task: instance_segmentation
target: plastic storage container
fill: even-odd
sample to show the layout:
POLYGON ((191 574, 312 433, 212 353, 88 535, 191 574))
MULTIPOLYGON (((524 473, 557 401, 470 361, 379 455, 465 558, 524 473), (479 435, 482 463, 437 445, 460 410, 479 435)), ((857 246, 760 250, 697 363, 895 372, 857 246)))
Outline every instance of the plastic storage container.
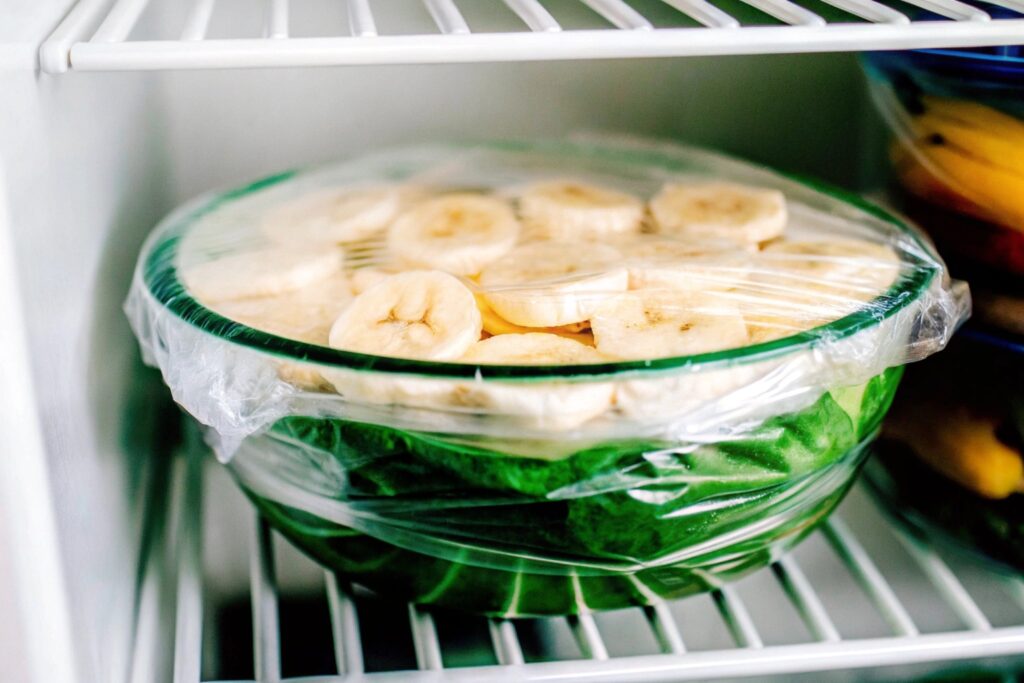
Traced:
POLYGON ((1018 48, 955 51, 939 50, 869 53, 863 57, 874 100, 893 133, 891 156, 907 212, 931 233, 958 275, 979 281, 1009 282, 1019 290, 1024 272, 1024 60, 1018 48))
POLYGON ((1024 572, 1024 346, 1009 340, 971 332, 959 335, 946 353, 910 370, 886 426, 887 438, 878 445, 879 455, 868 469, 868 480, 888 510, 912 530, 1012 572, 1024 572))
MULTIPOLYGON (((430 146, 372 155, 327 168, 275 176, 236 190, 202 197, 167 217, 144 247, 127 308, 148 362, 159 367, 176 400, 207 427, 208 437, 250 498, 283 534, 324 565, 382 594, 491 615, 545 615, 621 607, 702 591, 764 565, 808 534, 837 504, 853 480, 896 388, 903 364, 938 351, 967 314, 966 290, 952 285, 931 247, 903 223, 853 197, 701 151, 643 143, 583 142, 430 146), (523 219, 530 184, 568 178, 636 196, 637 207, 674 184, 742 183, 786 201, 789 238, 846 245, 808 254, 779 249, 777 238, 732 249, 724 260, 697 258, 676 264, 626 257, 603 261, 598 276, 684 266, 689 289, 695 276, 725 306, 700 319, 718 321, 743 311, 744 337, 727 348, 670 356, 597 357, 573 364, 524 364, 402 358, 329 347, 345 329, 295 331, 291 339, 239 323, 201 303, 188 273, 266 242, 267 216, 289 211, 329 187, 400 187, 409 212, 436 192, 477 192, 507 203, 523 219), (888 254, 882 261, 840 253, 853 238, 888 254)), ((347 243, 345 274, 351 283, 382 264, 382 232, 347 243)), ((514 286, 490 285, 485 274, 460 273, 461 284, 490 302, 524 292, 514 286)), ((619 244, 621 235, 561 243, 572 254, 619 244)), ((569 273, 544 285, 578 291, 596 272, 569 273)), ((647 207, 629 240, 645 240, 657 211, 647 207)), ((269 281, 255 268, 230 282, 242 288, 269 281)), ((527 302, 546 303, 551 290, 528 290, 527 302)), ((609 297, 607 278, 583 298, 609 297)), ((317 221, 301 223, 305 232, 322 230, 317 221)), ((388 220, 387 235, 394 236, 399 219, 388 220)), ((559 335, 590 335, 562 326, 559 335)))

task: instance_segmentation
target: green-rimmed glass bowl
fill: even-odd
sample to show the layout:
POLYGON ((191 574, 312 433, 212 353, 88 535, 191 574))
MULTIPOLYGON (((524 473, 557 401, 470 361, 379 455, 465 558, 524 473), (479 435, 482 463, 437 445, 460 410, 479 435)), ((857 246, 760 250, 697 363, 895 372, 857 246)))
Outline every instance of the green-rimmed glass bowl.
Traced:
POLYGON ((850 485, 898 383, 901 365, 939 350, 966 313, 965 297, 950 288, 942 263, 912 229, 878 209, 846 194, 704 152, 662 145, 563 142, 428 146, 379 154, 323 169, 278 175, 235 190, 202 197, 167 217, 145 246, 127 308, 148 361, 160 367, 177 400, 202 423, 243 489, 280 532, 326 567, 388 595, 492 615, 559 614, 627 606, 704 590, 765 564, 803 537, 834 508, 850 485), (278 337, 225 319, 190 296, 179 276, 189 239, 207 230, 246 230, 268 205, 311 188, 362 182, 423 182, 443 187, 502 187, 540 176, 571 175, 650 196, 663 182, 681 177, 713 178, 781 189, 788 198, 792 228, 889 244, 901 261, 900 275, 888 290, 840 320, 792 336, 738 349, 683 357, 571 366, 508 366, 426 362, 353 353, 278 337), (618 401, 602 416, 565 427, 524 420, 523 416, 422 401, 369 401, 318 390, 300 378, 340 374, 373 384, 402 386, 404 394, 485 383, 515 391, 543 392, 592 383, 613 383, 618 401), (646 400, 626 409, 626 394, 646 400))

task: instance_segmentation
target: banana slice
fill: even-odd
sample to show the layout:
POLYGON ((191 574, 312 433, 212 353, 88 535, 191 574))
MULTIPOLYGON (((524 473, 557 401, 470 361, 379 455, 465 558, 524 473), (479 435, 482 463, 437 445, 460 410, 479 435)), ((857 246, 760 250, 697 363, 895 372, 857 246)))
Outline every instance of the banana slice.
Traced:
POLYGON ((702 239, 709 238, 725 239, 740 245, 754 245, 781 236, 787 221, 787 208, 782 192, 729 183, 705 183, 699 184, 667 183, 650 202, 650 207, 658 232, 683 237, 702 239))
POLYGON ((280 379, 304 391, 320 393, 330 393, 335 387, 322 375, 319 366, 300 363, 282 362, 277 367, 277 373, 280 379))
POLYGON ((329 334, 330 347, 377 355, 429 360, 454 360, 460 357, 479 339, 482 329, 481 318, 472 293, 455 277, 439 271, 411 271, 392 276, 358 295, 333 324, 329 334))
POLYGON ((628 271, 619 264, 622 256, 615 249, 602 245, 590 243, 537 242, 517 247, 484 270, 479 278, 485 301, 501 317, 514 324, 529 327, 553 327, 586 321, 604 301, 626 290, 628 286, 628 271))
POLYGON ((847 316, 887 290, 899 276, 900 262, 896 253, 888 246, 854 239, 835 239, 816 241, 782 241, 770 244, 757 257, 756 271, 750 278, 749 291, 738 294, 744 314, 751 327, 752 340, 759 342, 787 336, 823 325, 847 316))
MULTIPOLYGON (((545 431, 572 429, 605 412, 612 404, 613 384, 606 382, 569 382, 553 380, 540 383, 534 382, 524 383, 493 381, 464 382, 457 385, 450 399, 456 406, 501 419, 511 419, 528 427, 545 431)), ((569 339, 544 333, 498 335, 476 343, 461 360, 479 364, 538 365, 552 365, 598 363, 608 360, 594 349, 569 339)))
POLYGON ((750 270, 749 255, 726 242, 693 241, 653 237, 645 237, 624 244, 619 247, 629 267, 629 289, 675 289, 685 291, 722 290, 734 288, 745 280, 750 270))
POLYGON ((519 225, 511 208, 503 201, 490 197, 468 194, 450 194, 424 202, 401 215, 389 229, 387 241, 389 248, 405 262, 414 266, 441 270, 458 275, 475 275, 487 264, 501 257, 513 247, 519 235, 519 225))
POLYGON ((211 309, 228 318, 253 328, 286 338, 327 346, 330 328, 336 319, 352 300, 353 296, 349 282, 343 274, 337 274, 306 287, 276 296, 231 300, 211 304, 211 309))
POLYGON ((394 219, 401 206, 401 194, 397 188, 389 187, 368 188, 335 188, 313 192, 280 205, 268 212, 262 223, 263 232, 274 241, 285 245, 304 244, 334 244, 364 239, 383 229, 394 219))
POLYGON ((813 241, 779 241, 766 246, 759 261, 772 271, 790 274, 811 286, 851 288, 851 295, 872 298, 891 286, 899 274, 899 257, 889 246, 855 239, 833 239, 813 241))
POLYGON ((536 184, 524 189, 519 199, 520 213, 531 238, 559 241, 596 240, 611 236, 639 232, 644 216, 643 203, 637 197, 615 190, 571 180, 555 180, 536 184))
POLYGON ((799 381, 802 376, 784 363, 773 361, 699 368, 682 368, 665 375, 623 380, 617 383, 615 395, 616 408, 624 415, 639 423, 650 423, 654 426, 665 427, 667 418, 673 440, 685 440, 689 435, 696 440, 705 440, 712 434, 717 442, 730 430, 736 431, 738 425, 754 424, 768 417, 802 409, 813 402, 821 393, 821 389, 799 381))
MULTIPOLYGON (((379 373, 337 368, 321 368, 322 375, 334 390, 350 403, 366 405, 392 405, 409 408, 445 411, 445 407, 452 404, 453 386, 451 380, 409 376, 386 376, 379 373)), ((428 419, 433 423, 423 428, 437 428, 437 420, 446 416, 436 412, 428 419)), ((402 416, 410 419, 414 416, 402 416)))
POLYGON ((593 346, 593 337, 589 332, 590 326, 589 322, 574 323, 562 326, 538 328, 532 328, 516 325, 500 317, 486 302, 483 296, 477 294, 477 304, 481 314, 484 333, 492 335, 527 334, 540 332, 553 334, 585 344, 591 347, 593 346))
MULTIPOLYGON (((418 418, 430 422, 430 427, 436 429, 438 420, 467 414, 495 420, 521 428, 545 432, 570 430, 607 411, 612 403, 613 386, 607 382, 567 382, 554 380, 541 383, 487 380, 461 381, 406 376, 384 377, 357 371, 336 369, 324 371, 324 375, 341 395, 353 403, 394 405, 432 411, 418 418)), ((607 360, 594 349, 556 335, 532 333, 495 336, 473 345, 461 361, 482 364, 576 364, 600 362, 607 360)))
POLYGON ((357 295, 362 293, 373 286, 394 275, 398 271, 379 267, 364 267, 352 271, 350 279, 353 293, 357 295))
POLYGON ((736 308, 727 302, 701 297, 686 297, 669 290, 640 290, 621 295, 600 308, 591 320, 596 347, 599 351, 610 356, 631 359, 649 359, 697 354, 742 346, 748 342, 746 323, 736 308))
POLYGON ((244 298, 273 296, 300 289, 338 273, 343 266, 343 253, 339 248, 317 249, 282 248, 275 247, 234 254, 196 265, 184 272, 183 278, 186 286, 196 298, 205 303, 217 302, 244 298))
MULTIPOLYGON (((211 309, 224 316, 252 328, 290 339, 326 346, 328 342, 328 333, 335 319, 353 299, 350 285, 344 274, 337 274, 301 289, 276 296, 231 300, 210 304, 211 309)), ((278 376, 283 380, 301 389, 318 392, 330 391, 331 387, 321 375, 318 367, 310 364, 280 362, 277 366, 278 376)))
POLYGON ((500 334, 478 342, 471 347, 461 360, 465 362, 479 364, 520 365, 568 365, 607 362, 608 358, 604 356, 594 348, 573 340, 555 334, 534 332, 525 334, 500 334))

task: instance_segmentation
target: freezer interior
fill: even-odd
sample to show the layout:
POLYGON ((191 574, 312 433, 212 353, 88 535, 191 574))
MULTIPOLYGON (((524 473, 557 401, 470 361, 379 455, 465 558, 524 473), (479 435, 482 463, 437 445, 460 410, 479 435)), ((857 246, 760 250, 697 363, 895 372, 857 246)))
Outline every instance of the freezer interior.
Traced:
MULTIPOLYGON (((700 145, 869 194, 884 187, 887 150, 854 53, 686 56, 459 63, 180 69, 42 72, 38 49, 75 3, 14 1, 0 30, 0 317, 0 405, 0 612, 0 650, 8 680, 61 681, 261 680, 389 669, 395 681, 414 670, 440 670, 468 680, 508 680, 517 674, 616 681, 802 674, 809 680, 882 679, 938 670, 948 658, 1009 673, 1024 650, 1024 585, 1015 577, 998 577, 897 533, 862 490, 855 490, 832 524, 774 567, 714 593, 663 606, 530 624, 428 614, 371 599, 328 577, 261 524, 193 433, 154 370, 143 366, 121 307, 142 240, 164 214, 200 192, 389 146, 428 141, 584 136, 647 136, 700 145)), ((244 2, 219 1, 207 34, 260 36, 266 14, 244 2)), ((289 35, 324 36, 344 16, 343 2, 293 2, 289 35)), ((373 3, 377 24, 399 35, 420 31, 438 5, 394 1, 373 3)), ((185 22, 189 3, 119 3, 143 5, 133 36, 156 36, 185 22)), ((513 20, 508 8, 460 2, 470 26, 505 26, 513 20)), ((551 2, 560 20, 598 28, 609 23, 584 2, 551 2)), ((660 3, 636 2, 641 11, 666 12, 660 3)))

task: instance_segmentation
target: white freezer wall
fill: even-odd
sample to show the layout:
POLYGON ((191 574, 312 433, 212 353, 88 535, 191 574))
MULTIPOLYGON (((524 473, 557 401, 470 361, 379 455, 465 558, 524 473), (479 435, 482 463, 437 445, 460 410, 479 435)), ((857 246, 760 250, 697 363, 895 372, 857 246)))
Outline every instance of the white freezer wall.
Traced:
POLYGON ((148 385, 140 379, 134 346, 119 307, 143 233, 169 206, 162 177, 166 165, 155 80, 146 75, 71 75, 67 78, 42 77, 33 66, 38 45, 69 3, 65 0, 16 0, 4 5, 0 30, 0 178, 0 306, 0 412, 0 605, 4 606, 1 678, 6 682, 88 683, 125 680, 131 647, 144 468, 153 439, 146 437, 148 402, 133 398, 148 385))
POLYGON ((874 183, 883 162, 876 125, 854 54, 829 54, 462 65, 428 65, 324 68, 300 70, 175 72, 163 75, 162 92, 168 115, 175 194, 180 200, 212 187, 235 183, 295 166, 328 161, 350 153, 390 145, 433 140, 538 136, 557 138, 577 131, 626 133, 659 136, 712 147, 787 170, 808 173, 852 187, 874 183))
MULTIPOLYGON (((33 647, 18 648, 26 671, 36 664, 57 672, 63 656, 82 683, 123 681, 128 669, 142 509, 146 506, 142 472, 148 459, 165 456, 166 444, 155 443, 153 419, 165 405, 152 373, 143 372, 120 307, 144 233, 175 203, 212 187, 229 185, 285 168, 326 161, 352 152, 423 140, 529 136, 559 137, 578 129, 656 135, 708 145, 785 168, 856 186, 879 165, 876 129, 862 125, 868 108, 853 56, 837 55, 256 71, 39 75, 29 59, 46 30, 26 22, 35 32, 0 54, 0 177, 8 203, 0 228, 9 258, 0 259, 0 300, 15 303, 0 310, 16 312, 0 350, 5 361, 28 371, 34 396, 23 395, 8 374, 0 374, 6 400, 31 418, 18 425, 28 432, 38 425, 42 452, 3 452, 0 473, 17 493, 0 500, 0 552, 26 560, 0 565, 0 606, 18 600, 24 617, 21 636, 47 651, 50 661, 30 661, 33 647), (31 541, 10 531, 26 517, 24 501, 55 516, 52 529, 42 522, 31 541), (27 623, 68 624, 72 646, 55 648, 27 623), (35 465, 48 486, 34 488, 15 463, 35 465), (59 556, 59 573, 49 574, 34 560, 46 557, 47 547, 59 556)), ((242 585, 246 569, 227 566, 215 554, 209 560, 222 585, 242 585)), ((66 2, 24 2, 15 4, 55 22, 66 2)))

